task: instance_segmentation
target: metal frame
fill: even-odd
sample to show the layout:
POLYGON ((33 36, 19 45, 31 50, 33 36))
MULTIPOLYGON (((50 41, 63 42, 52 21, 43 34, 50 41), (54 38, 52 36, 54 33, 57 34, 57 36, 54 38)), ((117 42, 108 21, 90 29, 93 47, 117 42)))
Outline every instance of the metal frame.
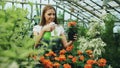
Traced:
MULTIPOLYGON (((70 13, 70 16, 73 16, 80 20, 87 20, 87 22, 91 22, 90 21, 91 16, 93 18, 97 18, 99 21, 101 18, 100 14, 102 14, 103 7, 107 7, 106 8, 105 10, 109 13, 113 14, 114 16, 113 12, 115 12, 117 12, 119 16, 120 16, 120 10, 119 12, 120 8, 120 1, 118 0, 114 0, 112 1, 116 2, 119 6, 114 7, 114 6, 109 5, 107 1, 105 4, 106 5, 101 5, 97 2, 93 0, 91 0, 89 1, 96 5, 93 6, 90 4, 85 0, 77 0, 79 1, 73 0, 52 0, 56 2, 56 5, 52 5, 57 7, 56 8, 56 9, 59 8, 65 12, 62 13, 66 13, 66 11, 69 15, 70 13), (70 9, 71 7, 74 8, 75 12, 71 12, 70 9), (88 6, 94 9, 91 10, 88 8, 85 7, 89 7, 88 6), (84 3, 85 4, 83 7, 83 4, 82 6, 80 2, 84 3), (95 8, 97 6, 100 8, 95 8), (112 12, 109 11, 112 10, 114 11, 112 12), (61 5, 64 7, 59 6, 61 5), (97 12, 99 13, 96 13, 97 12), (87 14, 84 14, 85 13, 87 14)), ((24 2, 12 1, 5 1, 7 2, 11 2, 12 4, 17 3, 23 4, 22 5, 23 8, 24 6, 24 4, 30 4, 28 2, 24 2)), ((47 4, 42 4, 41 1, 41 0, 40 1, 40 3, 32 3, 35 5, 39 5, 41 9, 41 6, 42 5, 46 5, 47 4)), ((103 0, 99 0, 97 1, 104 2, 103 0)), ((50 2, 50 0, 48 0, 48 5, 50 2)), ((120 17, 119 18, 118 16, 118 20, 120 20, 120 17)), ((40 14, 41 12, 41 11, 40 9, 40 14)))

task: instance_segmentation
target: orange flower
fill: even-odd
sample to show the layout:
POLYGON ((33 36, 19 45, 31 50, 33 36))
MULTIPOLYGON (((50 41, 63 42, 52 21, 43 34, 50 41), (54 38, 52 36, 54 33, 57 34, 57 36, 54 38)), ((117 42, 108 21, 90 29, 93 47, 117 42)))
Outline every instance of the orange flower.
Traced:
POLYGON ((66 52, 67 51, 63 49, 60 51, 60 55, 64 55, 66 52))
POLYGON ((68 27, 72 26, 76 26, 76 22, 72 21, 74 22, 69 22, 68 25, 68 27))
POLYGON ((86 52, 89 56, 90 55, 93 53, 92 50, 86 50, 86 52))
POLYGON ((107 61, 105 60, 107 59, 102 58, 98 60, 98 65, 103 67, 104 66, 105 66, 107 61))
POLYGON ((49 54, 45 54, 45 56, 49 56, 49 54))
POLYGON ((56 56, 56 55, 53 51, 49 51, 48 55, 49 53, 49 56, 56 56))
POLYGON ((90 64, 85 64, 84 68, 92 68, 92 65, 90 64))
POLYGON ((73 59, 72 57, 72 62, 75 63, 77 59, 75 56, 73 59))
POLYGON ((68 51, 68 52, 72 50, 73 49, 73 45, 69 45, 71 46, 67 46, 66 51, 68 51))
POLYGON ((83 55, 81 56, 80 56, 79 60, 83 61, 85 58, 83 55))
POLYGON ((80 55, 83 53, 79 50, 77 51, 79 56, 80 55))
POLYGON ((43 65, 44 63, 45 68, 53 68, 53 65, 51 61, 49 60, 44 60, 43 65))
POLYGON ((66 59, 65 55, 60 55, 59 57, 59 61, 65 61, 66 59))
POLYGON ((53 66, 56 68, 59 68, 60 66, 61 65, 57 62, 55 62, 53 66))
POLYGON ((67 64, 64 64, 63 67, 66 68, 71 68, 71 65, 67 64))
POLYGON ((69 55, 68 58, 72 59, 74 57, 71 55, 69 55))
POLYGON ((54 59, 58 61, 59 61, 59 57, 55 57, 54 59))
POLYGON ((89 59, 88 61, 87 59, 87 64, 91 64, 91 65, 95 63, 95 60, 89 59))
POLYGON ((43 56, 42 57, 41 55, 40 60, 42 63, 45 59, 45 57, 43 56))
POLYGON ((49 68, 53 68, 53 64, 50 60, 47 65, 49 68))

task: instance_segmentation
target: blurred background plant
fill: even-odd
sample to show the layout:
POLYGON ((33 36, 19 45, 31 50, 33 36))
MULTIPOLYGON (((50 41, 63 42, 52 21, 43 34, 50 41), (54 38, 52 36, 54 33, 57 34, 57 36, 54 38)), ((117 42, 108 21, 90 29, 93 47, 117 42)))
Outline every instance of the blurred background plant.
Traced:
POLYGON ((14 6, 10 8, 4 9, 5 2, 1 2, 0 5, 1 7, 2 5, 2 9, 0 11, 0 67, 3 68, 25 68, 30 67, 28 68, 33 68, 33 67, 35 63, 35 61, 33 64, 32 60, 34 60, 29 58, 30 57, 34 57, 34 55, 39 54, 37 53, 42 54, 44 52, 44 48, 41 47, 40 49, 36 50, 35 51, 33 47, 34 45, 34 40, 30 37, 30 33, 29 32, 31 28, 31 21, 27 18, 28 12, 26 9, 18 8, 17 8, 14 6))
MULTIPOLYGON (((109 61, 109 65, 110 63, 112 67, 113 65, 113 68, 117 68, 120 67, 120 65, 117 63, 120 63, 120 61, 118 59, 120 56, 120 45, 116 45, 115 43, 116 41, 114 36, 112 35, 114 35, 113 30, 114 24, 116 20, 117 22, 117 20, 116 16, 113 15, 109 13, 108 13, 102 17, 103 21, 105 24, 105 29, 103 33, 101 35, 102 40, 108 45, 105 47, 106 52, 104 54, 103 52, 103 57, 107 58, 108 61, 109 59, 108 63, 109 61)), ((118 39, 119 40, 118 44, 120 44, 120 38, 118 39)), ((120 34, 119 36, 120 37, 120 34)))
POLYGON ((88 49, 91 49, 93 52, 93 54, 97 60, 98 57, 102 57, 102 53, 105 52, 104 46, 105 48, 106 44, 106 42, 105 44, 101 38, 101 34, 103 30, 104 31, 103 27, 104 28, 105 27, 98 22, 100 21, 92 20, 90 24, 89 23, 89 27, 86 32, 86 36, 83 36, 79 37, 78 41, 79 43, 78 49, 79 49, 84 52, 88 49))

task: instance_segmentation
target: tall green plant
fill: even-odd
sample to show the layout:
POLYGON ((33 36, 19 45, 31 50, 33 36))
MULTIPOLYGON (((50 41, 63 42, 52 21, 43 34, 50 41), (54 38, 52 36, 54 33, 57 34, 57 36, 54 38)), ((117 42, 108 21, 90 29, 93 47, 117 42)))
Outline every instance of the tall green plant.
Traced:
POLYGON ((109 44, 113 44, 113 31, 114 23, 116 19, 116 17, 111 14, 107 14, 101 18, 103 19, 103 20, 105 24, 105 31, 103 37, 104 35, 103 40, 109 44))
POLYGON ((102 36, 102 38, 107 45, 106 49, 105 47, 106 51, 105 54, 102 55, 107 58, 109 63, 110 64, 111 64, 113 68, 119 68, 120 66, 118 63, 120 62, 120 61, 118 61, 119 56, 120 57, 119 53, 120 55, 120 52, 116 50, 119 48, 115 43, 115 40, 113 36, 114 34, 113 35, 113 30, 114 24, 117 19, 116 17, 111 14, 105 14, 107 15, 103 16, 103 20, 105 24, 105 31, 102 36), (109 56, 109 57, 108 58, 108 56, 109 56), (116 63, 116 61, 117 61, 117 62, 116 63))
POLYGON ((28 34, 29 34, 30 25, 31 21, 30 23, 26 17, 28 13, 28 11, 20 8, 11 7, 13 8, 8 8, 5 10, 1 9, 0 12, 0 67, 2 68, 6 68, 10 67, 13 68, 15 65, 15 68, 25 65, 26 66, 30 63, 28 59, 29 54, 35 52, 33 48, 34 42, 32 38, 30 38, 28 34), (12 65, 13 63, 13 67, 11 67, 12 65), (24 62, 26 63, 23 63, 24 62))

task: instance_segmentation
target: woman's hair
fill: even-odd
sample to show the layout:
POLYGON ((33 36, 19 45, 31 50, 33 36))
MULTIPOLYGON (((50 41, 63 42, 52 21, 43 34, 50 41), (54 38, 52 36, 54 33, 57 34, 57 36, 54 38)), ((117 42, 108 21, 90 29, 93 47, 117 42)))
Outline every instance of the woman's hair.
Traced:
POLYGON ((46 11, 51 10, 49 9, 53 9, 55 12, 55 20, 52 22, 55 22, 55 24, 59 24, 57 22, 57 18, 56 11, 54 7, 50 5, 46 5, 43 9, 42 14, 41 21, 39 25, 45 26, 44 25, 46 24, 45 15, 46 11))

